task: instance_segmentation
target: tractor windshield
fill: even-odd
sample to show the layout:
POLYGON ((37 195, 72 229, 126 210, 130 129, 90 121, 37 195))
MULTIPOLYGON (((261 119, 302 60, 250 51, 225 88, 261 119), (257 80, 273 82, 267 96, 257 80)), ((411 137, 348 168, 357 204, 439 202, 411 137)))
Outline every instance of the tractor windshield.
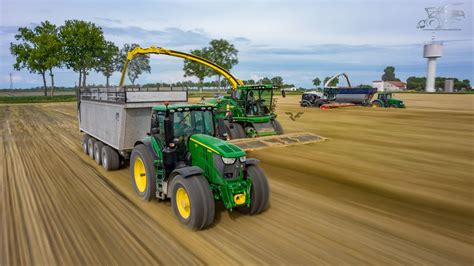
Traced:
POLYGON ((175 112, 173 117, 174 125, 174 137, 177 138, 184 137, 188 137, 191 135, 200 133, 201 134, 211 135, 214 136, 214 131, 213 114, 211 110, 190 110, 192 111, 175 112))
POLYGON ((248 90, 246 95, 245 102, 246 115, 257 116, 268 115, 271 111, 272 104, 273 90, 271 89, 260 89, 256 90, 248 90))

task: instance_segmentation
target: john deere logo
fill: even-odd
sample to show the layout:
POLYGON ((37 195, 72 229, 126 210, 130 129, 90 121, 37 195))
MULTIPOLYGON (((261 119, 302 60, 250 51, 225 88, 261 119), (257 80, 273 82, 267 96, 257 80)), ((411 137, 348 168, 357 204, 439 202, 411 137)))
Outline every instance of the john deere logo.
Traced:
POLYGON ((455 3, 455 4, 438 7, 430 7, 424 8, 427 14, 427 18, 419 21, 416 27, 425 31, 459 31, 462 29, 454 26, 458 23, 465 19, 465 14, 463 10, 452 8, 456 6, 462 5, 462 3, 455 3))

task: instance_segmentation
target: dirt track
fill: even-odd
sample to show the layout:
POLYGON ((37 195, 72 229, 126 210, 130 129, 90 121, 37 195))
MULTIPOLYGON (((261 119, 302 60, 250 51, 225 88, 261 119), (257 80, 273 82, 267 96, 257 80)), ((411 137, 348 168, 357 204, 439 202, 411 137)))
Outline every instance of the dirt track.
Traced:
POLYGON ((271 191, 271 208, 261 215, 251 217, 225 211, 219 205, 214 226, 201 232, 190 232, 173 217, 169 202, 141 202, 134 194, 130 185, 128 168, 113 172, 106 172, 82 153, 73 104, 0 105, 0 265, 36 264, 137 264, 141 263, 182 264, 235 264, 240 263, 297 264, 410 264, 431 263, 445 265, 455 263, 470 265, 474 264, 473 147, 474 117, 474 95, 399 95, 409 105, 407 110, 348 108, 327 111, 297 108, 297 97, 280 98, 278 110, 280 120, 287 131, 309 131, 330 138, 326 143, 262 150, 249 155, 260 159, 263 167, 270 179, 271 191), (305 112, 300 119, 292 122, 284 112, 305 112))

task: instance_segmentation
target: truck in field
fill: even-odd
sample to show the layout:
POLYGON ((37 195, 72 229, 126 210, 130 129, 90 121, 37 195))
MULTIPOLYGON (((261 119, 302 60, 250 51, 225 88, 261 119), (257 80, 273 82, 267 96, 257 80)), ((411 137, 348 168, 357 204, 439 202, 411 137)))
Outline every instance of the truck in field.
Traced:
POLYGON ((153 47, 148 49, 137 48, 128 53, 119 88, 80 90, 78 97, 79 125, 83 135, 83 151, 107 170, 116 170, 122 165, 130 164, 130 177, 133 188, 137 195, 144 200, 155 198, 164 200, 170 199, 173 211, 179 221, 191 228, 197 230, 206 228, 214 221, 216 201, 221 201, 226 209, 240 211, 251 215, 263 212, 269 206, 269 187, 267 177, 259 166, 257 159, 247 158, 244 150, 218 137, 215 114, 215 106, 208 104, 188 104, 187 90, 170 90, 131 88, 123 86, 124 77, 128 63, 137 54, 156 53, 158 48, 153 47))

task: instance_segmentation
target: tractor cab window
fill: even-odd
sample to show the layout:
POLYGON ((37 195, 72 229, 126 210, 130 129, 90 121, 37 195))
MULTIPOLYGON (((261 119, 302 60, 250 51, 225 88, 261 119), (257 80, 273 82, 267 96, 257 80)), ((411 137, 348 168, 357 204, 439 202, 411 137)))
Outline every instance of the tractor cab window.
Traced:
POLYGON ((252 90, 248 91, 246 101, 246 111, 247 115, 254 115, 258 116, 265 115, 269 114, 271 110, 273 91, 272 89, 267 89, 265 90, 252 90))
POLYGON ((191 135, 200 133, 201 134, 214 135, 214 130, 213 115, 211 110, 197 110, 193 111, 174 112, 174 137, 179 139, 181 137, 187 138, 191 135))

